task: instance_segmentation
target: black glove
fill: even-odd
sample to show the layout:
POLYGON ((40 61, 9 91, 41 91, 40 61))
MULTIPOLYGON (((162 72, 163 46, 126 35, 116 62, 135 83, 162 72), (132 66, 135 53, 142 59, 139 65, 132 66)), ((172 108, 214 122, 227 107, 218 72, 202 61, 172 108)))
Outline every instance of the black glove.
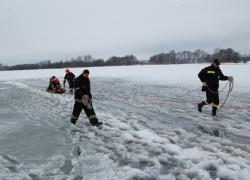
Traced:
POLYGON ((202 91, 207 91, 207 86, 202 86, 201 92, 202 91))

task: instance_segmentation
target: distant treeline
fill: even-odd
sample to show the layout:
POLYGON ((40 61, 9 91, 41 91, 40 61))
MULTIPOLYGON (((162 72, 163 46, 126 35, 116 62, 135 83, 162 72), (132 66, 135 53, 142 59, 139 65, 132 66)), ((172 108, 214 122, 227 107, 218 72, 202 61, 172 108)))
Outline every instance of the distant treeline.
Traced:
POLYGON ((132 65, 139 64, 139 61, 137 61, 136 57, 132 55, 128 55, 123 57, 115 57, 117 56, 110 57, 106 62, 102 59, 95 59, 90 55, 89 55, 82 56, 78 56, 77 58, 73 58, 70 60, 55 62, 51 62, 51 60, 42 61, 38 63, 32 64, 20 64, 12 66, 3 66, 0 62, 0 70, 18 70, 37 69, 43 69, 60 68, 79 67, 87 67, 106 66, 115 66, 128 65, 132 65))
POLYGON ((138 61, 134 55, 128 55, 121 57, 114 56, 105 61, 102 59, 94 59, 91 55, 79 56, 77 58, 73 58, 69 60, 61 61, 57 62, 53 62, 50 60, 42 61, 38 63, 32 64, 21 64, 12 66, 2 65, 0 62, 0 70, 16 70, 39 69, 61 68, 76 67, 83 67, 106 66, 120 66, 125 65, 148 64, 177 64, 198 63, 211 62, 214 58, 218 58, 222 62, 234 62, 232 63, 245 62, 250 61, 250 54, 244 56, 230 48, 225 49, 216 49, 212 55, 200 49, 195 50, 194 52, 188 51, 175 52, 174 50, 170 51, 167 53, 162 53, 154 55, 150 57, 149 61, 138 61))
POLYGON ((241 55, 237 52, 230 48, 226 48, 228 49, 216 49, 213 54, 210 54, 204 51, 205 50, 198 49, 193 52, 189 51, 186 51, 176 52, 172 50, 167 53, 162 53, 152 56, 149 61, 152 64, 178 64, 195 63, 199 63, 210 62, 214 59, 217 58, 222 62, 233 62, 231 63, 245 62, 250 61, 250 55, 246 56, 241 55))

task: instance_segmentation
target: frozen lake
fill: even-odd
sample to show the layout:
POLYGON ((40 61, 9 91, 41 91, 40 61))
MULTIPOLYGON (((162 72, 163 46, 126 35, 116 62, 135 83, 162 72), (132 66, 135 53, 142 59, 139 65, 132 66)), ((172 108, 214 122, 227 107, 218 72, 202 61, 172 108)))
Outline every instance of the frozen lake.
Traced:
MULTIPOLYGON (((222 111, 218 113, 220 119, 216 122, 211 116, 211 107, 205 107, 202 113, 197 112, 196 104, 205 97, 199 88, 184 96, 181 96, 200 85, 197 75, 199 69, 207 65, 186 65, 117 67, 97 68, 90 68, 93 98, 93 102, 98 118, 105 123, 103 129, 99 130, 89 125, 84 113, 82 113, 76 127, 72 127, 69 122, 74 102, 72 94, 50 94, 45 92, 48 82, 48 77, 52 75, 63 76, 63 70, 45 70, 1 72, 0 93, 0 179, 29 179, 34 180, 57 179, 101 179, 105 180, 118 179, 139 179, 180 180, 195 179, 248 180, 250 176, 250 89, 249 82, 241 79, 249 76, 249 65, 230 65, 221 66, 225 75, 233 75, 235 79, 235 87, 222 111), (34 72, 34 77, 30 77, 34 72)), ((227 89, 220 93, 221 102, 226 97, 227 89)), ((71 69, 78 76, 82 68, 71 69)), ((221 88, 227 84, 222 81, 221 88)))

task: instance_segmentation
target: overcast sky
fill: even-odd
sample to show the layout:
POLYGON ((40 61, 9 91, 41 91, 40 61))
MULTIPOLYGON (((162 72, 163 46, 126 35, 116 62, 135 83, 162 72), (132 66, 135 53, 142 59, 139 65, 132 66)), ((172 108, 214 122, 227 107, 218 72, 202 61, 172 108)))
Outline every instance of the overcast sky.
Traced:
POLYGON ((250 0, 0 0, 0 63, 10 65, 24 63, 32 63, 49 59, 55 61, 64 60, 81 55, 90 54, 95 58, 101 58, 106 59, 112 55, 121 56, 128 54, 134 54, 139 59, 147 59, 154 54, 171 50, 179 51, 184 50, 194 50, 199 48, 211 53, 217 48, 226 48, 230 47, 243 54, 250 54, 250 0))

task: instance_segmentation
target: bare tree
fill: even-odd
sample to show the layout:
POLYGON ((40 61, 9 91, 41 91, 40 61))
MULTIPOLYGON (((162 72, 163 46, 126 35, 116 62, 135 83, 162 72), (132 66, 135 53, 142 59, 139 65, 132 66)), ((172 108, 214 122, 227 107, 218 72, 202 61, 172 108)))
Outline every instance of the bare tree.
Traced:
POLYGON ((217 58, 220 59, 221 62, 232 62, 236 63, 239 62, 241 57, 239 53, 230 48, 226 48, 228 49, 219 49, 221 50, 216 49, 214 54, 212 56, 213 58, 217 58))

